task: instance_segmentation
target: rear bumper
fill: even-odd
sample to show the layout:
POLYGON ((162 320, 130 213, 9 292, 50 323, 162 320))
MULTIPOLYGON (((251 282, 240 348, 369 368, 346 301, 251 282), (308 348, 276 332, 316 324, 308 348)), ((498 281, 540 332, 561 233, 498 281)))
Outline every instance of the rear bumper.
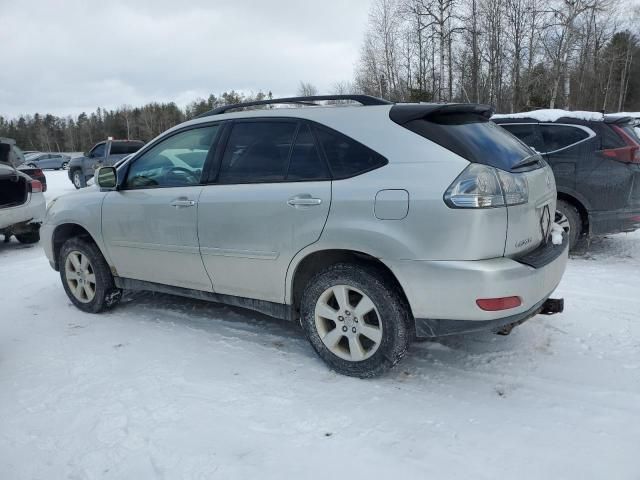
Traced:
POLYGON ((20 231, 20 232, 31 230, 38 227, 43 221, 46 211, 46 203, 43 195, 40 193, 36 194, 30 194, 26 203, 15 207, 0 209, 0 230, 20 231))
POLYGON ((550 248, 559 249, 547 258, 547 263, 539 262, 535 267, 517 260, 504 257, 477 261, 408 261, 390 262, 389 266, 396 275, 408 298, 417 326, 418 334, 433 336, 496 328, 502 325, 517 322, 535 315, 560 282, 565 270, 568 257, 568 243, 565 238, 562 245, 550 248), (506 297, 519 296, 522 304, 516 308, 494 312, 481 310, 476 303, 476 299, 506 297))
POLYGON ((635 231, 640 228, 640 207, 621 209, 610 211, 590 212, 589 217, 590 233, 593 235, 601 235, 635 231))

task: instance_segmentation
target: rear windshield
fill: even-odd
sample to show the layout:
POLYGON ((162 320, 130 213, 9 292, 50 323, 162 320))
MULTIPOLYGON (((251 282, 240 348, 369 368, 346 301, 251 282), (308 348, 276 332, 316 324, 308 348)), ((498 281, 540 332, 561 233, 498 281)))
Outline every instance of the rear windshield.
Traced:
POLYGON ((111 155, 125 154, 129 154, 134 153, 141 149, 144 144, 142 143, 112 143, 111 150, 111 155))
POLYGON ((438 144, 471 162, 484 164, 508 171, 526 158, 534 156, 535 152, 515 137, 494 123, 488 120, 483 115, 468 113, 445 113, 432 115, 425 118, 407 122, 404 126, 410 130, 438 144))

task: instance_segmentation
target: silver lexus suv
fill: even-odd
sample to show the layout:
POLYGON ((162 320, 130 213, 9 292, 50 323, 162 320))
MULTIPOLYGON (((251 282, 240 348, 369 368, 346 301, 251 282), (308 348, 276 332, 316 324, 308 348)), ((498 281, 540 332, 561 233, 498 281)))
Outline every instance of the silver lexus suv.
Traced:
POLYGON ((82 311, 97 313, 116 305, 123 289, 153 291, 215 301, 256 310, 267 315, 300 322, 315 351, 332 369, 347 375, 370 377, 381 373, 401 360, 413 339, 487 330, 504 333, 537 314, 562 312, 563 300, 548 299, 562 278, 567 260, 567 234, 555 224, 556 192, 553 172, 538 154, 489 120, 491 108, 472 104, 393 104, 372 97, 351 95, 289 98, 222 107, 175 127, 153 140, 120 166, 99 169, 95 187, 60 197, 50 205, 41 231, 46 254, 71 301, 82 311), (297 108, 273 108, 275 104, 292 104, 297 108), (340 101, 338 105, 318 104, 327 100, 340 101))

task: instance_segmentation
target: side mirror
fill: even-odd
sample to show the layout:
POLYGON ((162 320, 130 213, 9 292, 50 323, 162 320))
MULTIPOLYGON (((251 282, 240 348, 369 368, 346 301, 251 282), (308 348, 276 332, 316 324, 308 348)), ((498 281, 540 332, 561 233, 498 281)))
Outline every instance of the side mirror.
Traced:
POLYGON ((117 170, 113 167, 102 167, 97 170, 96 175, 96 183, 100 188, 102 190, 117 190, 117 170))

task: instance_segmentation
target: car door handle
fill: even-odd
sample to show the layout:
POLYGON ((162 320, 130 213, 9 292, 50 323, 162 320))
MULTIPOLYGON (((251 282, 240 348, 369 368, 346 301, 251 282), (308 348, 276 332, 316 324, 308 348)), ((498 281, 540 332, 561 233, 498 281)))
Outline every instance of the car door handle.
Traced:
POLYGON ((171 206, 178 207, 176 208, 185 207, 190 207, 194 206, 196 202, 194 200, 184 199, 176 199, 171 202, 171 206))
POLYGON ((291 198, 287 201, 287 204, 294 207, 299 206, 314 206, 322 204, 322 200, 318 198, 314 198, 309 195, 298 195, 300 196, 295 196, 291 198))

